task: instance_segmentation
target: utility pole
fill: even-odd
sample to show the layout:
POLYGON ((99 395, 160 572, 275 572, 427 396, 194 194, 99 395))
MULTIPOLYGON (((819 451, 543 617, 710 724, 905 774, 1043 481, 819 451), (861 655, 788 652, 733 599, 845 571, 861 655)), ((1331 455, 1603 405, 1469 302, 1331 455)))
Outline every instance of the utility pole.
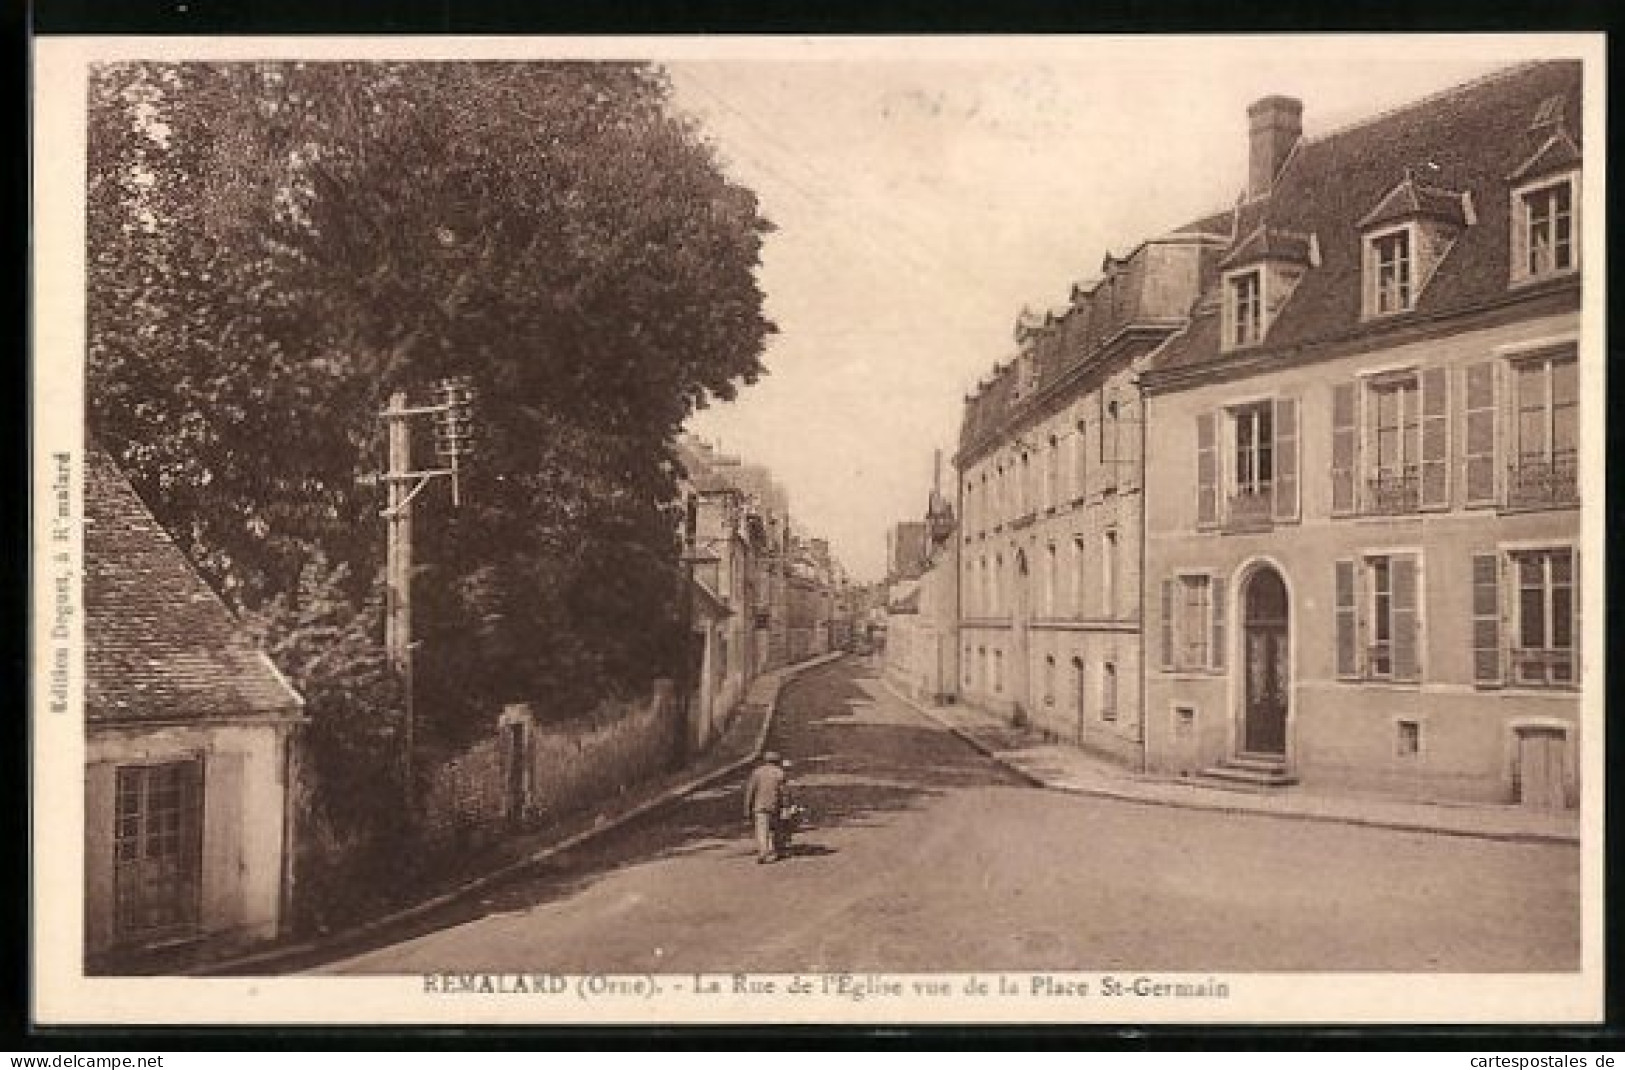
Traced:
POLYGON ((415 797, 412 791, 415 723, 411 621, 412 529, 411 498, 405 476, 411 472, 411 431, 405 391, 397 390, 391 394, 388 407, 382 415, 387 424, 388 450, 387 488, 388 492, 386 574, 386 649, 391 667, 401 683, 403 700, 402 784, 409 802, 415 797))
POLYGON ((415 808, 414 775, 415 739, 415 701, 411 604, 413 569, 412 502, 433 479, 446 476, 450 481, 453 506, 460 504, 460 461, 470 452, 472 391, 466 377, 442 379, 438 385, 441 400, 428 406, 409 407, 404 389, 391 393, 388 406, 380 415, 387 423, 388 466, 385 476, 388 504, 383 513, 388 522, 386 556, 386 654, 402 688, 404 717, 401 750, 402 788, 409 812, 415 808), (415 471, 412 464, 411 419, 424 415, 434 419, 436 451, 444 467, 415 471))

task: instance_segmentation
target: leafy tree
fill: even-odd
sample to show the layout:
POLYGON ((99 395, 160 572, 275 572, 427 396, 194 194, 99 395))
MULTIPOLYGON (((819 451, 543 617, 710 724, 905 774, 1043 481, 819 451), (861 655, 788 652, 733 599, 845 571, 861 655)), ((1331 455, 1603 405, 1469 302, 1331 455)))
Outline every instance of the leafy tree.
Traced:
MULTIPOLYGON (((209 577, 243 611, 266 611, 271 649, 306 658, 313 627, 308 600, 350 606, 344 626, 370 629, 384 542, 381 492, 358 481, 383 466, 381 407, 395 388, 422 404, 438 376, 470 375, 476 388, 476 452, 456 512, 438 487, 417 500, 418 697, 424 730, 452 741, 483 727, 503 701, 532 700, 540 710, 574 714, 607 693, 637 690, 671 665, 675 647, 674 435, 693 409, 754 379, 768 333, 755 273, 767 224, 750 192, 726 180, 696 129, 671 113, 665 76, 646 65, 616 63, 107 64, 93 74, 90 121, 89 425, 209 577), (321 562, 323 583, 310 587, 311 563, 321 562)), ((330 678, 308 669, 313 716, 380 699, 374 679, 330 678)), ((425 428, 414 443, 420 465, 435 461, 425 428)), ((374 744, 345 738, 334 725, 335 751, 374 744)))

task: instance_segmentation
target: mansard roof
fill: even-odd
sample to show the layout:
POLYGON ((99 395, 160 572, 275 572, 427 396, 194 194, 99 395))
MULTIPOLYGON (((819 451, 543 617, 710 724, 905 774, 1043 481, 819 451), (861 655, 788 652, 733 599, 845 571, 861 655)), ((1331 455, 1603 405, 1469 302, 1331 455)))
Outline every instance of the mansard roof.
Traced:
POLYGON ((93 446, 86 453, 84 484, 86 717, 91 723, 200 721, 298 715, 302 701, 153 516, 108 454, 93 446))
MULTIPOLYGON (((1418 319, 1462 313, 1507 300, 1511 275, 1510 194, 1514 175, 1545 150, 1553 134, 1550 125, 1531 125, 1558 97, 1578 115, 1582 88, 1582 67, 1578 60, 1557 60, 1508 69, 1325 136, 1299 143, 1268 194, 1237 206, 1237 233, 1244 241, 1260 226, 1317 235, 1322 263, 1306 272, 1259 345, 1234 353, 1221 353, 1218 304, 1210 293, 1196 303, 1191 323, 1157 352, 1149 378, 1154 381, 1161 372, 1235 360, 1253 361, 1263 354, 1394 331, 1418 319), (1412 175, 1426 174, 1431 190, 1470 194, 1477 219, 1461 230, 1448 259, 1419 295, 1414 310, 1374 321, 1362 318, 1362 237, 1359 225, 1412 175)), ((1562 290, 1578 295, 1578 280, 1573 276, 1519 287, 1520 296, 1562 290)), ((1412 180, 1416 206, 1440 208, 1443 202, 1412 180)))

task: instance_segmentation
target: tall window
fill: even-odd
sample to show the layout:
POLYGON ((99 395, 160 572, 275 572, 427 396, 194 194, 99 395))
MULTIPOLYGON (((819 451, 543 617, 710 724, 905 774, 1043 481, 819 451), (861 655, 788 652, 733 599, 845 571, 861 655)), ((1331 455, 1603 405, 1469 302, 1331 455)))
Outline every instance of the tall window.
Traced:
POLYGON ((1378 315, 1408 310, 1413 302, 1413 265, 1410 230, 1402 229, 1372 238, 1370 244, 1373 273, 1372 296, 1372 311, 1378 315))
POLYGON ((993 653, 993 679, 995 692, 1002 692, 1003 678, 1003 650, 995 649, 993 653))
POLYGON ((1262 332, 1261 274, 1256 270, 1234 276, 1229 279, 1227 296, 1230 314, 1230 344, 1237 347, 1251 345, 1261 340, 1262 332))
POLYGON ((1573 212, 1573 186, 1567 178, 1556 183, 1525 192, 1520 197, 1525 235, 1526 260, 1523 265, 1526 277, 1534 278, 1566 271, 1574 267, 1573 212))
POLYGON ((1060 446, 1057 436, 1051 435, 1049 439, 1049 449, 1047 455, 1045 499, 1045 505, 1055 509, 1060 503, 1059 477, 1060 473, 1060 446))
POLYGON ((1373 679, 1412 682, 1421 680, 1421 653, 1423 649, 1420 576, 1421 560, 1417 554, 1382 554, 1335 562, 1334 608, 1335 632, 1334 652, 1337 676, 1346 679, 1373 679))
POLYGON ((1373 463, 1369 480, 1369 498, 1373 511, 1384 513, 1415 511, 1419 500, 1420 411, 1417 379, 1410 377, 1373 384, 1370 398, 1374 415, 1373 428, 1373 463))
POLYGON ((1107 530, 1102 535, 1102 583, 1101 590, 1102 616, 1108 619, 1114 619, 1117 613, 1116 602, 1117 575, 1119 565, 1118 556, 1118 538, 1116 530, 1107 530))
POLYGON ((1117 675, 1116 665, 1112 662, 1108 661, 1103 663, 1102 670, 1101 720, 1106 721, 1116 721, 1118 708, 1117 675))
POLYGON ((1372 558, 1368 564, 1370 591, 1372 640, 1368 663, 1370 675, 1378 677, 1392 677, 1393 601, 1392 581, 1389 562, 1386 557, 1372 558))
POLYGON ((1578 435, 1578 367, 1574 357, 1565 356, 1522 362, 1514 365, 1516 422, 1508 494, 1510 505, 1552 504, 1575 499, 1577 493, 1576 470, 1578 435))
POLYGON ((1230 516, 1240 520, 1269 517, 1273 506, 1274 460, 1273 408, 1268 402, 1236 409, 1233 416, 1234 445, 1233 460, 1233 489, 1230 504, 1230 516))
POLYGON ((1072 559, 1070 571, 1070 605, 1072 613, 1076 618, 1085 616, 1084 590, 1085 547, 1083 537, 1074 537, 1072 544, 1072 559))
POLYGON ((116 772, 114 851, 115 875, 115 930, 122 939, 134 939, 184 931, 197 924, 201 884, 202 770, 200 761, 191 760, 158 765, 121 767, 116 772))
POLYGON ((1004 601, 1003 580, 1004 562, 1001 554, 995 558, 992 574, 991 605, 992 612, 996 615, 1003 611, 1004 601))
POLYGON ((1177 619, 1177 666, 1183 668, 1207 668, 1210 663, 1210 643, 1211 579, 1206 576, 1185 576, 1180 579, 1181 603, 1177 619))
POLYGON ((1513 682, 1528 686, 1567 685, 1573 683, 1574 619, 1575 612, 1572 551, 1565 548, 1514 553, 1513 558, 1517 587, 1515 635, 1517 640, 1512 652, 1513 682))
POLYGON ((1055 702, 1055 686, 1056 660, 1053 655, 1047 655, 1044 664, 1043 689, 1043 701, 1046 706, 1053 706, 1055 702))
POLYGON ((1053 616, 1057 614, 1056 595, 1059 565, 1057 547, 1053 542, 1047 545, 1043 593, 1043 611, 1046 616, 1053 616))

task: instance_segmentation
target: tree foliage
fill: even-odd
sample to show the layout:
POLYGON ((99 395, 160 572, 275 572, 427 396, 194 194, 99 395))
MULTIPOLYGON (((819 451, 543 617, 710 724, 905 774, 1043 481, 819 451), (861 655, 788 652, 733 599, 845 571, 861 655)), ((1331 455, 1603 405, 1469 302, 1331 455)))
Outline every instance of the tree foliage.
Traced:
MULTIPOLYGON (((308 665, 301 683, 325 705, 342 704, 300 635, 316 634, 299 600, 316 599, 342 633, 369 624, 383 555, 382 492, 358 481, 383 467, 382 404, 398 388, 422 404, 438 376, 470 375, 476 388, 476 453, 455 512, 438 486, 418 500, 415 592, 420 710, 426 730, 450 739, 481 725, 504 700, 572 714, 610 690, 633 690, 670 665, 674 650, 673 436, 693 409, 754 379, 769 331, 755 274, 766 224, 750 192, 726 180, 696 129, 672 114, 662 74, 639 64, 402 63, 142 64, 104 65, 93 74, 89 132, 89 424, 200 567, 241 610, 266 613, 272 649, 308 665)), ((419 467, 436 461, 424 427, 413 442, 419 467)), ((376 694, 352 677, 338 691, 376 694)))

